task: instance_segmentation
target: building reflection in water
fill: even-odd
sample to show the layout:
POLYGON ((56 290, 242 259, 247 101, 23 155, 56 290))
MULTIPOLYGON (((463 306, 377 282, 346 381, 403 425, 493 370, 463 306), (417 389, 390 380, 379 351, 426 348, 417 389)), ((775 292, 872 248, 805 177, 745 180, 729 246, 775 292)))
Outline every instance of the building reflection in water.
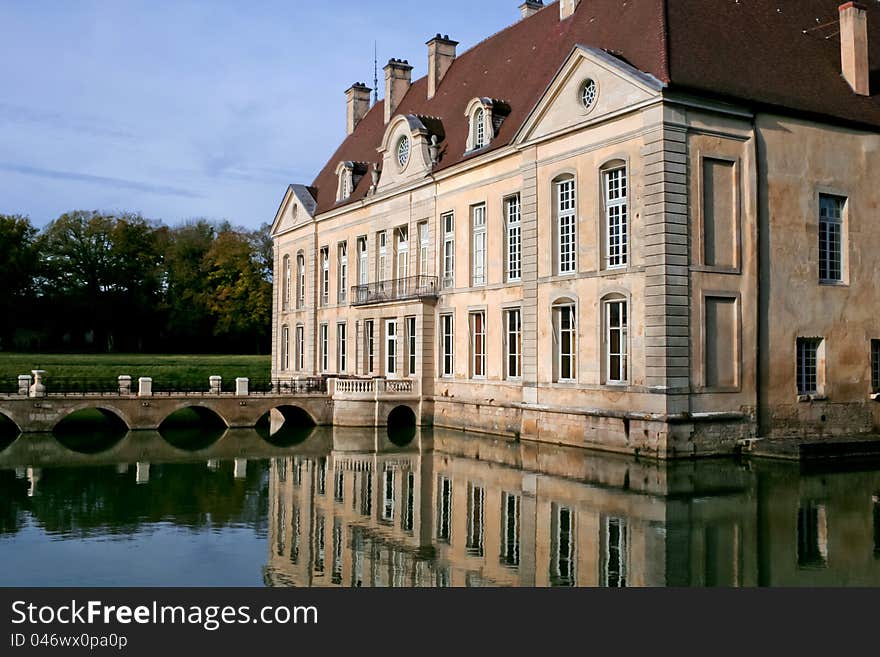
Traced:
POLYGON ((880 472, 810 473, 796 465, 760 462, 740 464, 731 460, 662 464, 568 449, 502 441, 439 430, 418 437, 408 449, 388 446, 361 452, 334 448, 328 456, 275 458, 270 469, 271 552, 265 581, 278 586, 598 586, 602 587, 880 584, 880 472))

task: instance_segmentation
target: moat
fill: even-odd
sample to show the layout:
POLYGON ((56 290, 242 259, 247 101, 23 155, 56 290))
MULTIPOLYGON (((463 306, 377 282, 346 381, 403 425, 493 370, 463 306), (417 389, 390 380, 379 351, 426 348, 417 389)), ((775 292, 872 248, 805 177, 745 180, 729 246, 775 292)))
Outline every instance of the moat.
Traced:
POLYGON ((789 462, 754 458, 658 462, 437 429, 388 436, 387 430, 319 428, 270 437, 255 430, 199 430, 175 435, 144 431, 105 436, 35 434, 0 440, 0 586, 610 586, 877 586, 880 582, 880 463, 865 460, 789 462))

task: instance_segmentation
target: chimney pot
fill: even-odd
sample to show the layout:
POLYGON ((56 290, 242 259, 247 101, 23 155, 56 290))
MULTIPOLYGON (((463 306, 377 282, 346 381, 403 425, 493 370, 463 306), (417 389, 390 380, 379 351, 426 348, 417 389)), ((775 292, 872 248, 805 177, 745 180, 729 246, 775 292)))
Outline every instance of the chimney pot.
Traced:
POLYGON ((395 113, 400 103, 410 88, 412 67, 406 61, 392 58, 384 68, 385 78, 384 119, 386 125, 395 113))
POLYGON ((360 82, 353 84, 345 93, 346 97, 346 125, 347 135, 351 135, 359 123, 364 117, 370 109, 370 96, 372 89, 360 82))
POLYGON ((433 98, 442 80, 448 71, 456 57, 456 47, 459 43, 449 39, 448 35, 441 37, 439 33, 436 36, 427 42, 428 50, 428 85, 427 96, 429 100, 433 98))
POLYGON ((527 0, 519 6, 520 12, 523 19, 530 17, 545 7, 542 0, 527 0))
POLYGON ((856 94, 870 97, 870 70, 867 17, 867 8, 859 2, 848 2, 839 6, 842 74, 856 94))

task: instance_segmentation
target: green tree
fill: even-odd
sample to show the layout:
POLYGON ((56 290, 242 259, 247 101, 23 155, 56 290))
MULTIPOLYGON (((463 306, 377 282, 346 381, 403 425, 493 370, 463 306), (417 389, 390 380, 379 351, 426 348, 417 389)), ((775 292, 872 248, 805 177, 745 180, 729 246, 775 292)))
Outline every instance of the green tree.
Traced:
POLYGON ((0 215, 0 288, 3 292, 0 296, 0 349, 8 348, 14 336, 14 332, 31 310, 35 280, 38 274, 38 266, 39 260, 36 245, 37 230, 33 227, 28 217, 17 215, 0 215))
POLYGON ((164 257, 165 274, 164 283, 164 306, 167 316, 166 339, 170 346, 187 350, 206 351, 206 341, 214 332, 214 319, 208 306, 207 282, 203 264, 208 253, 211 249, 216 235, 216 229, 207 220, 198 220, 170 229, 167 234, 164 257))

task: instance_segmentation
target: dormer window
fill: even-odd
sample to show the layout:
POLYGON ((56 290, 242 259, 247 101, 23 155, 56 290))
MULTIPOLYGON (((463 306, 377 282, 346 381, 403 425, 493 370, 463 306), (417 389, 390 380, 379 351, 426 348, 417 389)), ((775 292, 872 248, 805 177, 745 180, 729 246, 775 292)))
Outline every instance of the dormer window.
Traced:
POLYGON ((398 142, 397 151, 397 162, 402 170, 408 162, 410 153, 410 140, 408 136, 403 135, 398 142))
POLYGON ((485 135, 485 110, 481 107, 479 107, 474 114, 472 123, 473 135, 473 148, 476 149, 482 148, 486 144, 485 135))
POLYGON ((503 101, 477 97, 470 101, 466 108, 465 115, 470 123, 465 148, 466 153, 479 150, 489 146, 492 140, 498 132, 503 121, 510 112, 510 106, 503 101))
POLYGON ((350 198, 361 179, 366 174, 366 165, 355 162, 341 162, 337 168, 338 183, 337 194, 337 202, 341 202, 350 198))

